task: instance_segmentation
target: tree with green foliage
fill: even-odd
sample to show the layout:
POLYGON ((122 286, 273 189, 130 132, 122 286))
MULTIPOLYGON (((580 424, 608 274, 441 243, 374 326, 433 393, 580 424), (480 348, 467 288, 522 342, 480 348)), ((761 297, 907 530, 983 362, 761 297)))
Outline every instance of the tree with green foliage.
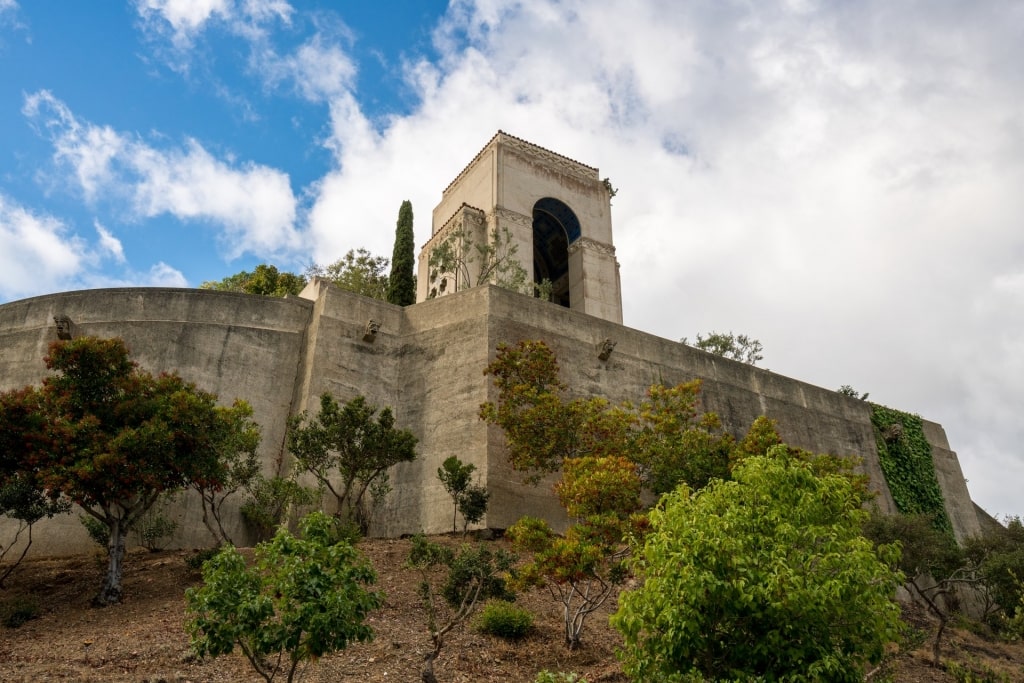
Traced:
POLYGON ((463 528, 463 536, 466 535, 469 524, 478 522, 485 515, 489 498, 489 493, 485 487, 473 484, 472 476, 477 467, 471 463, 464 463, 456 456, 451 456, 442 463, 442 467, 438 468, 437 475, 448 494, 452 497, 454 506, 453 517, 453 535, 456 531, 457 514, 461 513, 464 521, 463 528))
POLYGON ((108 528, 110 540, 108 569, 95 603, 102 605, 120 602, 125 535, 162 495, 201 481, 216 487, 221 453, 226 443, 235 438, 233 409, 216 406, 216 397, 173 374, 152 375, 139 369, 131 360, 123 340, 83 337, 51 344, 44 364, 55 373, 44 379, 42 388, 27 387, 22 394, 37 413, 16 437, 20 444, 18 455, 51 496, 63 495, 108 528))
POLYGON ((864 525, 864 534, 878 544, 899 544, 902 550, 899 567, 906 577, 906 585, 913 595, 926 605, 930 613, 938 619, 939 624, 932 642, 933 665, 940 666, 941 640, 947 626, 956 609, 956 591, 960 586, 980 586, 982 582, 978 566, 968 558, 950 533, 937 529, 932 518, 927 515, 883 514, 876 509, 864 525))
POLYGON ((233 542, 224 526, 223 514, 225 503, 239 491, 251 489, 260 473, 260 463, 257 451, 261 440, 259 425, 253 419, 253 410, 247 402, 237 399, 230 410, 224 412, 221 427, 224 431, 220 439, 220 457, 206 476, 193 479, 189 486, 199 494, 203 515, 202 520, 217 545, 233 542))
POLYGON ((451 232, 431 253, 428 263, 430 280, 428 298, 434 298, 444 293, 451 287, 453 291, 461 291, 486 283, 523 293, 533 293, 533 285, 527 282, 528 273, 517 258, 518 245, 513 242, 511 231, 507 227, 495 228, 488 233, 486 241, 478 243, 468 231, 462 229, 451 232))
POLYGON ((563 477, 555 488, 560 501, 574 522, 562 537, 557 536, 544 520, 524 516, 505 532, 516 549, 533 552, 532 559, 517 569, 517 582, 523 585, 545 586, 563 609, 565 646, 572 651, 579 647, 586 618, 602 606, 612 594, 613 588, 627 576, 624 560, 628 553, 626 539, 642 530, 647 525, 644 517, 634 515, 640 508, 641 483, 635 463, 622 456, 584 457, 564 461, 563 477))
POLYGON ((401 205, 398 217, 386 298, 388 302, 398 305, 405 306, 415 303, 416 296, 415 267, 415 249, 412 206, 410 201, 406 200, 401 205))
POLYGON ((384 407, 378 415, 376 407, 368 404, 361 395, 340 406, 328 392, 321 396, 319 414, 311 418, 305 412, 288 420, 287 448, 295 458, 297 469, 313 475, 322 487, 334 496, 337 516, 358 523, 364 533, 368 531, 370 519, 368 494, 378 500, 389 491, 388 470, 396 464, 415 460, 417 440, 409 430, 396 428, 394 416, 390 408, 384 407))
POLYGON ((306 278, 289 272, 280 272, 276 266, 266 264, 259 264, 252 272, 242 271, 218 281, 206 281, 200 284, 199 288, 220 291, 228 291, 279 297, 283 297, 287 295, 298 295, 306 285, 306 278))
POLYGON ((564 461, 585 455, 601 456, 622 453, 629 440, 633 419, 629 412, 613 406, 601 398, 566 400, 561 397, 566 387, 560 380, 557 360, 550 348, 542 341, 523 340, 514 346, 499 344, 496 357, 483 371, 492 377, 499 394, 497 402, 482 403, 479 414, 482 420, 498 426, 504 431, 508 447, 508 456, 513 469, 523 472, 528 482, 537 483, 543 475, 558 471, 564 461))
POLYGON ((681 482, 695 489, 702 488, 715 478, 726 479, 730 476, 730 455, 735 445, 732 437, 725 432, 717 413, 702 411, 700 405, 701 380, 694 380, 672 387, 652 385, 636 411, 636 424, 629 446, 623 452, 640 465, 648 489, 658 495, 674 490, 681 482))
POLYGON ((697 493, 684 486, 665 496, 650 516, 650 528, 635 556, 633 568, 643 579, 642 587, 622 594, 612 623, 626 639, 621 655, 626 673, 636 681, 731 680, 817 680, 861 682, 864 662, 877 662, 900 628, 899 610, 893 595, 903 576, 893 567, 899 557, 898 545, 875 546, 859 532, 867 513, 861 509, 863 498, 847 476, 836 474, 817 475, 809 463, 791 458, 784 447, 776 446, 765 456, 746 457, 733 471, 732 481, 715 480, 697 493))
POLYGON ((506 584, 504 576, 511 568, 515 560, 514 556, 500 549, 496 553, 481 545, 463 545, 457 552, 451 548, 428 540, 420 534, 412 538, 412 545, 406 566, 419 572, 421 576, 419 594, 425 611, 428 631, 433 648, 426 656, 421 678, 424 683, 436 683, 433 665, 444 645, 446 635, 473 615, 479 605, 492 598, 511 602, 515 597, 506 584), (437 583, 437 568, 444 569, 443 583, 437 583))
POLYGON ((705 336, 699 332, 695 341, 692 345, 685 336, 680 342, 716 355, 749 364, 754 365, 763 359, 761 342, 744 334, 734 335, 731 331, 727 333, 719 333, 714 331, 705 336))
POLYGON ((495 358, 485 369, 498 391, 497 401, 481 404, 480 417, 504 430, 508 447, 508 456, 513 469, 525 473, 527 482, 537 483, 542 475, 558 471, 566 461, 579 457, 625 455, 641 466, 644 484, 655 494, 670 491, 682 481, 699 488, 715 477, 728 477, 729 461, 733 440, 723 429, 717 415, 700 409, 699 395, 701 384, 699 380, 672 387, 651 386, 640 405, 613 405, 601 398, 563 399, 567 387, 560 381, 558 364, 553 352, 544 342, 524 340, 513 346, 500 344, 495 358))
POLYGON ((900 567, 907 577, 907 587, 916 598, 925 604, 938 623, 932 644, 933 663, 938 666, 941 660, 941 641, 947 627, 959 609, 963 588, 967 589, 976 605, 981 607, 981 618, 998 632, 1009 627, 1024 593, 1020 578, 1024 576, 1024 527, 1018 517, 1009 519, 1005 527, 987 530, 980 535, 965 540, 961 547, 950 532, 937 528, 930 515, 885 515, 875 510, 865 526, 865 535, 879 543, 899 542, 903 549, 900 567))
POLYGON ((858 392, 853 386, 844 383, 837 391, 838 394, 866 401, 870 394, 866 392, 862 393, 858 392))
POLYGON ((1024 523, 1019 515, 1004 519, 1000 528, 987 529, 980 535, 966 540, 963 546, 966 557, 979 568, 985 587, 987 595, 991 597, 991 610, 987 616, 990 624, 998 630, 1005 630, 1014 615, 1016 609, 1024 604, 1024 523))
POLYGON ((246 487, 249 494, 239 509, 243 519, 261 540, 269 539, 285 520, 285 516, 293 509, 313 505, 317 499, 317 490, 300 485, 294 478, 275 476, 267 478, 257 474, 246 487))
POLYGON ((238 647, 262 679, 269 683, 282 672, 289 683, 293 681, 300 664, 346 648, 350 643, 370 641, 375 635, 365 619, 384 604, 382 595, 367 588, 377 580, 369 562, 347 541, 339 538, 336 520, 316 511, 301 520, 301 537, 295 537, 282 527, 270 542, 259 544, 254 551, 255 563, 249 568, 239 551, 229 544, 203 566, 203 586, 186 590, 187 625, 192 648, 200 657, 227 655, 238 647))
POLYGON ((381 300, 386 299, 389 282, 387 271, 389 263, 388 258, 374 255, 363 247, 355 250, 350 250, 340 259, 327 265, 313 265, 307 268, 306 275, 309 279, 316 277, 325 278, 343 290, 381 300))

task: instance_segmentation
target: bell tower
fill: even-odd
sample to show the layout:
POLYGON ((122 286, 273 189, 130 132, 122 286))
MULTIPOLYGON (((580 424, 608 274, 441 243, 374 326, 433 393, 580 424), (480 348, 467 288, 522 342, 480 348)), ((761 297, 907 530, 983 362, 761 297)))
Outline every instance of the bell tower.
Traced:
POLYGON ((419 256, 417 302, 477 285, 479 265, 472 262, 477 256, 471 246, 463 260, 469 266, 451 273, 430 272, 429 259, 436 248, 459 248, 452 235, 463 235, 472 245, 498 245, 500 253, 514 244, 515 257, 527 272, 527 291, 534 291, 533 284, 541 284, 553 303, 609 321, 622 324, 622 313, 619 268, 613 247, 610 209, 611 187, 599 178, 599 170, 499 131, 444 191, 440 202, 433 212, 431 239, 424 245, 419 256))

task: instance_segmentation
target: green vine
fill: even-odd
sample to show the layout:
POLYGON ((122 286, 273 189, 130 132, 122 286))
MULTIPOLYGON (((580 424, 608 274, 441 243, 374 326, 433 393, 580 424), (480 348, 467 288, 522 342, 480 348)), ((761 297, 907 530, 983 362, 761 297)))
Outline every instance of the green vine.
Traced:
POLYGON ((924 514, 932 517, 936 530, 952 533, 952 528, 945 509, 943 496, 936 476, 930 445, 924 435, 921 417, 872 403, 872 423, 874 428, 880 465, 897 508, 904 514, 924 514))

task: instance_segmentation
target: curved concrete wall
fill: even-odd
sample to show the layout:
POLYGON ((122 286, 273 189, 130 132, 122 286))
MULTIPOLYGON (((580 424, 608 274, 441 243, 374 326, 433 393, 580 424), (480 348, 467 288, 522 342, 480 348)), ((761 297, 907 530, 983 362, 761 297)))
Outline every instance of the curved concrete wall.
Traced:
MULTIPOLYGON (((216 393, 225 405, 240 397, 249 401, 262 428, 261 454, 266 475, 277 473, 301 346, 312 308, 312 302, 297 298, 280 299, 202 290, 151 288, 133 288, 78 291, 37 297, 0 306, 0 390, 38 383, 47 373, 42 360, 50 343, 57 339, 54 316, 65 315, 71 319, 73 336, 122 337, 128 345, 133 359, 150 372, 175 371, 201 388, 216 393)), ((77 552, 90 545, 78 519, 71 514, 44 524, 35 535, 33 553, 50 554, 77 552)), ((203 525, 197 499, 184 495, 176 499, 173 515, 180 524, 179 535, 183 545, 207 545, 209 536, 203 525)), ((246 538, 236 513, 229 516, 229 525, 240 539, 246 538)))

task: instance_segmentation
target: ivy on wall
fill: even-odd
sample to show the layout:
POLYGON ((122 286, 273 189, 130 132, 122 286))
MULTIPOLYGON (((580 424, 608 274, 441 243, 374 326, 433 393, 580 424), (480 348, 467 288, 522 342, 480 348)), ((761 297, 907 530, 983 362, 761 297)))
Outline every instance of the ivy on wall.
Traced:
POLYGON ((904 514, 925 514, 933 517, 935 529, 952 533, 952 528, 945 510, 943 496, 936 476, 930 445, 924 435, 922 421, 919 416, 871 403, 874 428, 880 465, 897 508, 904 514))

